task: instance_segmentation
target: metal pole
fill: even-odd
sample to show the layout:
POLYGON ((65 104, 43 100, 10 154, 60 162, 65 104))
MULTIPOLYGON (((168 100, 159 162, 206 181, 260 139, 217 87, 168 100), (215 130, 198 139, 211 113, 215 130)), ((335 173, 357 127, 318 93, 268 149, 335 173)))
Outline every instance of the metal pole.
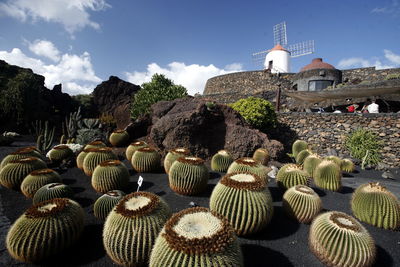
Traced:
POLYGON ((276 105, 275 109, 277 113, 278 112, 280 111, 280 104, 281 90, 281 86, 282 85, 278 84, 278 87, 276 95, 276 105))

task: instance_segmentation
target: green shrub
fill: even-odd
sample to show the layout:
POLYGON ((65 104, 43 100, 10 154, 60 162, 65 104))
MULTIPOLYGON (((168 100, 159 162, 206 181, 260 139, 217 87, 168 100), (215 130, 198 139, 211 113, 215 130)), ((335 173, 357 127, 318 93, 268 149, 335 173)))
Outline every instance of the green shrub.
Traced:
POLYGON ((360 128, 354 131, 347 135, 345 141, 345 145, 347 149, 350 153, 352 157, 362 160, 362 169, 366 165, 374 165, 378 164, 381 160, 380 154, 379 152, 382 148, 382 141, 378 139, 378 137, 372 131, 360 128))
POLYGON ((151 81, 147 83, 143 83, 140 90, 134 95, 131 108, 131 117, 133 120, 137 119, 140 115, 148 113, 151 105, 159 101, 168 100, 172 100, 177 98, 181 98, 187 95, 187 91, 186 88, 180 85, 175 85, 172 81, 161 74, 154 74, 151 81))
POLYGON ((391 73, 393 74, 388 74, 385 78, 385 80, 387 80, 400 79, 400 73, 391 73))
POLYGON ((261 130, 267 130, 271 128, 276 126, 277 122, 277 117, 273 105, 268 101, 264 99, 260 98, 253 97, 249 97, 245 99, 241 99, 234 103, 229 106, 239 112, 242 117, 250 124, 254 127, 261 130))

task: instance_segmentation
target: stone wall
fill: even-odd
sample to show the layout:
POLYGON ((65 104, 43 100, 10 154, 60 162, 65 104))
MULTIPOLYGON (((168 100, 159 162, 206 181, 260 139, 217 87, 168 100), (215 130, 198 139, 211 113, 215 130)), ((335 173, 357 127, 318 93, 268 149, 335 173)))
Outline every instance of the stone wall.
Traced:
POLYGON ((349 153, 344 147, 344 140, 346 135, 354 130, 361 128, 369 129, 376 133, 383 142, 382 158, 384 163, 396 168, 400 168, 400 114, 396 113, 363 114, 345 113, 338 114, 328 113, 278 113, 278 120, 282 125, 277 130, 278 136, 278 140, 291 143, 297 138, 304 140, 315 146, 319 154, 326 154, 329 148, 334 149, 340 154, 348 157, 349 153))
POLYGON ((346 80, 351 81, 357 79, 361 79, 359 80, 364 81, 375 82, 385 80, 386 76, 390 74, 400 74, 400 68, 384 69, 376 70, 375 67, 370 67, 368 68, 358 68, 354 69, 342 70, 342 79, 345 83, 346 80))

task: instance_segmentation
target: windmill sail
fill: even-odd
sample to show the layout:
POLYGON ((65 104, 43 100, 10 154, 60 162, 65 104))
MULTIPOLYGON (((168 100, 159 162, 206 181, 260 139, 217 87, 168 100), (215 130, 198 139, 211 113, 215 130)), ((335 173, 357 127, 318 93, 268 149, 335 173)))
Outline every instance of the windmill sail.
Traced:
POLYGON ((273 27, 274 41, 274 45, 281 44, 279 45, 285 46, 287 45, 287 41, 286 26, 286 22, 282 22, 274 26, 273 27))
POLYGON ((290 53, 292 58, 293 57, 297 57, 309 54, 314 53, 314 40, 307 40, 309 41, 304 41, 299 43, 293 44, 288 46, 287 49, 290 53))

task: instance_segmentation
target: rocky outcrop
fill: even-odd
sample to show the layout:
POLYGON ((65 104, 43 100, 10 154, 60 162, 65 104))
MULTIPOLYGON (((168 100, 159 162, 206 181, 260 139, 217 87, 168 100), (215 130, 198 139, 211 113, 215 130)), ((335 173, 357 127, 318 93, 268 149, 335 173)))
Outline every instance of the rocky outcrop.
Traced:
MULTIPOLYGON (((147 137, 147 141, 164 152, 177 147, 186 147, 195 155, 209 160, 218 150, 225 149, 229 150, 235 158, 246 156, 251 156, 256 149, 261 147, 266 148, 270 151, 272 158, 277 159, 282 156, 283 146, 280 142, 273 140, 269 140, 267 135, 255 129, 251 128, 237 112, 225 105, 221 105, 217 104, 212 107, 207 107, 206 102, 200 99, 188 97, 171 101, 160 101, 152 106, 151 123, 147 137)), ((127 128, 135 133, 134 126, 139 124, 139 121, 127 128)))
POLYGON ((132 95, 136 93, 141 87, 125 81, 115 76, 110 76, 108 80, 103 82, 96 87, 92 93, 93 97, 93 101, 99 112, 101 115, 103 113, 112 115, 116 121, 118 128, 122 129, 126 127, 130 122, 130 110, 132 95))

